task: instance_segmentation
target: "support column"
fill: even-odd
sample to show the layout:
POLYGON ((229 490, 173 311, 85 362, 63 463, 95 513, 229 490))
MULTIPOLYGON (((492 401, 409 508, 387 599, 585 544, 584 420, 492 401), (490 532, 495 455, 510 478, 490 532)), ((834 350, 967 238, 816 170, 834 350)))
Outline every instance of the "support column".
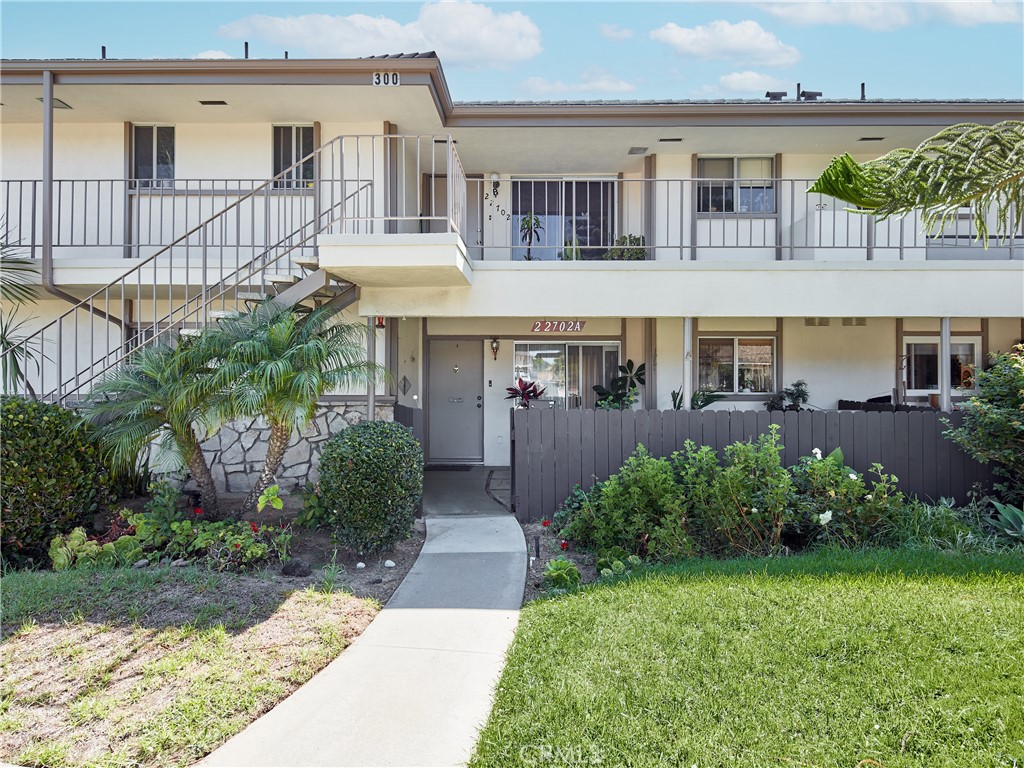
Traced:
POLYGON ((42 255, 41 274, 43 287, 50 288, 53 284, 53 254, 52 250, 53 228, 53 73, 46 70, 43 74, 42 169, 42 255))
MULTIPOLYGON (((372 366, 376 364, 376 325, 374 316, 367 317, 367 328, 368 332, 367 343, 367 360, 372 366)), ((367 420, 373 421, 376 417, 376 378, 374 374, 368 385, 367 396, 367 420)))
POLYGON ((687 316, 683 321, 683 377, 682 388, 683 410, 691 410, 691 401, 694 389, 693 382, 694 361, 693 338, 693 318, 687 316))
POLYGON ((951 389, 951 321, 949 317, 940 318, 939 366, 938 364, 939 387, 940 397, 939 396, 940 410, 948 412, 952 410, 951 389))

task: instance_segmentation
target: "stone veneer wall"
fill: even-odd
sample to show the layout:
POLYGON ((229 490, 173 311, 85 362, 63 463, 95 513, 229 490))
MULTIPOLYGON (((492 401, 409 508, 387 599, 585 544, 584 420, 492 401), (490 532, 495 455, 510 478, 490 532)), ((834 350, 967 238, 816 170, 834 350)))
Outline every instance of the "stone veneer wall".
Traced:
MULTIPOLYGON (((219 491, 231 493, 244 493, 250 490, 263 466, 270 432, 262 418, 227 423, 218 433, 202 445, 219 491)), ((323 442, 333 435, 366 418, 366 404, 330 403, 324 404, 305 432, 293 435, 276 480, 283 492, 304 488, 306 484, 317 480, 319 456, 323 442)), ((393 420, 393 405, 377 405, 376 419, 389 421, 393 420)))

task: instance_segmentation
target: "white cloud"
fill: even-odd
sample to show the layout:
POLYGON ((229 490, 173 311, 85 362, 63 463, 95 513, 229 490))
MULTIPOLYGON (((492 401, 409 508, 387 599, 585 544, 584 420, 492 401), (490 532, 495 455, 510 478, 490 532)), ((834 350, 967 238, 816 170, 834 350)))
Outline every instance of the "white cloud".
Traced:
POLYGON ((780 2, 760 3, 759 6, 768 13, 789 23, 800 25, 850 25, 880 31, 884 31, 904 27, 912 23, 912 15, 906 3, 877 1, 849 2, 845 0, 809 0, 804 2, 780 2))
POLYGON ((1019 0, 931 0, 927 2, 887 2, 875 0, 798 0, 793 2, 764 2, 756 4, 768 13, 789 23, 801 25, 850 25, 878 31, 888 31, 903 28, 919 22, 933 20, 961 26, 971 26, 990 23, 1016 23, 1022 20, 1022 5, 1019 0))
POLYGON ((580 82, 575 83, 568 83, 558 80, 552 80, 542 77, 531 77, 524 81, 524 86, 530 91, 539 95, 562 95, 572 93, 590 94, 595 93, 627 93, 635 90, 635 84, 621 79, 606 71, 599 69, 594 68, 584 71, 580 82))
POLYGON ((766 74, 748 70, 731 73, 721 76, 714 85, 706 85, 692 92, 691 95, 698 98, 733 98, 740 96, 755 98, 762 98, 765 92, 771 90, 786 90, 788 83, 766 74))
POLYGON ((752 71, 743 71, 726 74, 718 79, 719 86, 724 90, 736 93, 753 94, 760 96, 765 92, 771 90, 782 90, 787 86, 785 82, 769 75, 752 71))
POLYGON ((922 5, 921 12, 960 26, 972 26, 991 23, 1020 23, 1024 17, 1022 10, 1023 6, 1019 0, 944 0, 922 5))
POLYGON ((216 49, 211 49, 196 54, 191 58, 198 59, 233 59, 235 57, 222 50, 216 49))
POLYGON ((253 15, 222 26, 219 33, 232 38, 259 38, 268 42, 301 49, 313 56, 336 57, 353 57, 404 52, 436 51, 443 62, 479 67, 503 65, 532 58, 542 51, 540 30, 530 18, 519 11, 495 12, 488 6, 461 0, 422 5, 417 20, 404 24, 386 16, 309 14, 289 17, 253 15))
POLYGON ((757 22, 746 20, 734 24, 724 20, 717 20, 704 25, 688 28, 670 22, 650 33, 651 39, 668 44, 678 55, 704 59, 723 59, 738 63, 747 63, 755 65, 778 66, 792 65, 800 60, 800 53, 795 47, 785 44, 772 33, 761 27, 757 22))
POLYGON ((633 30, 613 24, 600 24, 599 27, 600 34, 607 39, 616 40, 623 40, 632 38, 634 34, 633 30))

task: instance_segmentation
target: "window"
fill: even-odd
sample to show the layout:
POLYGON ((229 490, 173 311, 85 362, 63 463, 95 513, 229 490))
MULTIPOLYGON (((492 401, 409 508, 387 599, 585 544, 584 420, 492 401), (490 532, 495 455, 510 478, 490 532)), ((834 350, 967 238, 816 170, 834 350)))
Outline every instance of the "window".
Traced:
POLYGON ((698 340, 699 377, 699 389, 730 394, 774 392, 775 339, 771 338, 743 337, 703 337, 698 340))
POLYGON ((140 186, 171 186, 174 178, 175 146, 173 126, 135 125, 133 129, 133 158, 132 163, 133 179, 140 181, 140 186))
POLYGON ((698 212, 757 213, 775 213, 774 157, 743 157, 738 158, 702 158, 698 160, 698 212))
POLYGON ((613 243, 614 183, 610 181, 566 180, 536 181, 513 181, 511 220, 513 245, 512 260, 585 260, 601 259, 613 243))
POLYGON ((312 125, 273 126, 273 177, 285 174, 284 178, 276 180, 275 186, 289 188, 312 187, 315 176, 314 158, 308 157, 314 150, 314 130, 312 125), (299 165, 294 165, 304 158, 308 158, 299 165))
MULTIPOLYGON (((908 394, 925 394, 939 391, 939 339, 935 337, 904 337, 904 351, 906 362, 906 386, 908 394)), ((974 372, 978 366, 981 343, 979 337, 953 337, 951 345, 950 371, 951 375, 951 387, 963 390, 974 390, 974 372)))

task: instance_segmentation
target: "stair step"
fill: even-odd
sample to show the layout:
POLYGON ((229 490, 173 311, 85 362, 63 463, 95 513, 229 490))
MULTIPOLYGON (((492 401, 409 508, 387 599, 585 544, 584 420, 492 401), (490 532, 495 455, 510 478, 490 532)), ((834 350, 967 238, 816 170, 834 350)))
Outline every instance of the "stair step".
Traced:
POLYGON ((179 330, 179 336, 194 337, 201 335, 203 329, 197 328, 183 328, 179 330))
POLYGON ((237 310, 210 310, 208 314, 209 317, 214 320, 236 317, 240 314, 237 310))
POLYGON ((263 276, 267 282, 277 284, 290 284, 297 283, 300 279, 300 277, 296 275, 281 273, 268 273, 263 276))
POLYGON ((297 257, 292 259, 293 263, 311 272, 313 272, 319 269, 319 258, 314 256, 315 257, 297 257))
POLYGON ((244 302, 260 302, 264 301, 268 298, 267 294, 260 292, 239 292, 235 294, 237 299, 244 302))

